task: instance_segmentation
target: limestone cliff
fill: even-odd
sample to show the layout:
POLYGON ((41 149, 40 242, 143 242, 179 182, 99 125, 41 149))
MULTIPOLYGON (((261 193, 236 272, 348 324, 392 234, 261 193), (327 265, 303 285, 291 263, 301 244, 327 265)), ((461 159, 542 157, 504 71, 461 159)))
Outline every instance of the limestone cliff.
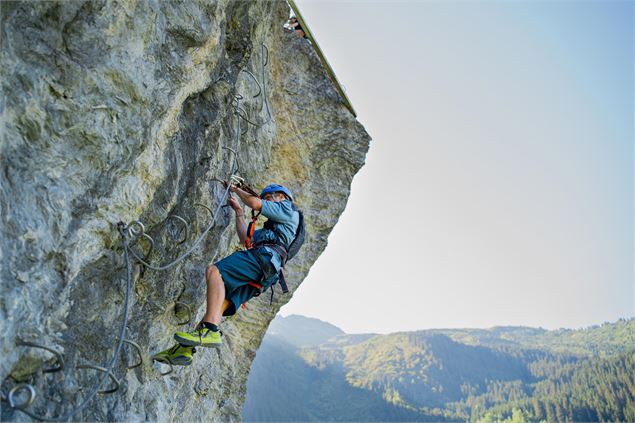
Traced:
MULTIPOLYGON (((171 345, 172 334, 195 323, 203 315, 205 294, 204 267, 239 248, 231 215, 224 205, 226 191, 219 182, 235 172, 257 189, 274 180, 290 186, 304 212, 309 236, 299 256, 287 265, 287 278, 293 292, 326 246, 328 235, 346 205, 352 178, 363 164, 370 137, 345 107, 309 43, 282 28, 290 8, 282 1, 226 1, 95 0, 91 1, 0 2, 0 133, 0 258, 1 268, 0 305, 0 378, 2 386, 1 420, 31 420, 24 412, 8 406, 9 392, 22 382, 34 387, 35 396, 28 406, 29 388, 13 390, 14 407, 23 406, 28 413, 53 420, 76 409, 101 379, 103 373, 86 365, 107 367, 120 337, 128 278, 131 282, 125 338, 139 345, 143 365, 133 367, 140 359, 133 345, 125 343, 111 374, 121 385, 113 394, 98 394, 71 420, 239 421, 248 370, 270 320, 291 296, 278 293, 269 305, 269 294, 253 299, 244 310, 223 322, 224 345, 218 350, 199 350, 192 365, 162 376, 168 369, 150 361, 148 356, 171 345), (147 238, 135 223, 130 245, 156 267, 191 253, 166 271, 145 268, 132 259, 132 278, 127 277, 122 237, 116 223, 142 222, 147 238), (51 348, 63 362, 63 371, 55 354, 28 342, 51 348)), ((111 390, 114 382, 107 378, 100 390, 111 390)))

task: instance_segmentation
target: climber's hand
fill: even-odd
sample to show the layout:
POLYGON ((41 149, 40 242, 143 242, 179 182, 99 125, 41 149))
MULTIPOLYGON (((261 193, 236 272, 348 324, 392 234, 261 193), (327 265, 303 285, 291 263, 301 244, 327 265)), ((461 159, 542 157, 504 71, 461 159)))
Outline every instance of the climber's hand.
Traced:
POLYGON ((242 211, 242 209, 239 202, 232 196, 230 195, 228 198, 228 205, 235 211, 242 211))

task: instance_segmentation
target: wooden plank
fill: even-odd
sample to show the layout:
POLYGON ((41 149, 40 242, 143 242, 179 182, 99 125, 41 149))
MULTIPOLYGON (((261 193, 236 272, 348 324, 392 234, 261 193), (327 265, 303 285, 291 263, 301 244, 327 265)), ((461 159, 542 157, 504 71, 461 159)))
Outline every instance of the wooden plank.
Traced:
POLYGON ((336 89, 343 100, 346 106, 351 112, 353 116, 358 117, 350 101, 338 80, 332 68, 327 60, 309 28, 294 0, 287 0, 303 30, 310 41, 322 64, 325 68, 336 89))

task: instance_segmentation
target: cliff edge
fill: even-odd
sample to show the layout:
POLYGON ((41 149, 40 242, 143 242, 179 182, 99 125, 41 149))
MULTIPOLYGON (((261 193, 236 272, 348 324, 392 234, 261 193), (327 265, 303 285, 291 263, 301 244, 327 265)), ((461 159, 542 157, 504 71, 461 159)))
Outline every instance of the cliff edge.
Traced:
POLYGON ((239 421, 249 368, 270 321, 292 295, 261 295, 222 324, 225 342, 220 350, 199 349, 192 366, 173 369, 150 361, 151 355, 171 345, 173 332, 195 325, 205 311, 205 266, 240 248, 229 211, 224 205, 227 193, 220 181, 237 174, 257 189, 274 180, 292 189, 299 207, 304 211, 308 234, 303 250, 287 265, 287 279, 293 293, 327 244, 327 238, 347 202, 352 178, 363 165, 370 138, 342 101, 309 42, 282 28, 290 12, 285 1, 190 1, 186 2, 94 0, 90 1, 0 2, 0 158, 0 257, 2 282, 0 288, 1 420, 57 419, 71 415, 73 421, 167 420, 192 421, 239 421), (124 236, 147 266, 125 253, 124 236))

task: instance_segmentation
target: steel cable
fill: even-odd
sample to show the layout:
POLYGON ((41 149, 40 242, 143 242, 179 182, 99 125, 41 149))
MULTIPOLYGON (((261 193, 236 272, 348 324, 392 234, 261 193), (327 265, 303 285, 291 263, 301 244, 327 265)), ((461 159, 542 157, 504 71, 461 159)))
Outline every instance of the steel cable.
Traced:
POLYGON ((128 228, 123 223, 119 223, 118 228, 123 240, 124 258, 126 265, 127 282, 126 287, 126 292, 124 304, 124 312, 119 337, 115 351, 105 369, 104 374, 86 397, 72 410, 66 414, 60 417, 52 418, 38 415, 30 411, 20 407, 14 407, 14 408, 35 419, 50 422, 65 422, 85 408, 90 401, 96 396, 106 379, 110 377, 112 371, 117 361, 123 345, 125 341, 125 336, 129 313, 129 305, 132 288, 132 267, 129 252, 128 228))
POLYGON ((244 69, 242 71, 248 74, 255 81, 258 86, 259 91, 253 98, 259 97, 262 92, 263 96, 263 101, 268 115, 267 119, 259 123, 250 121, 246 116, 247 114, 244 109, 237 107, 238 110, 244 113, 239 116, 249 124, 257 128, 261 127, 268 123, 273 119, 267 98, 266 79, 265 68, 269 60, 269 54, 268 49, 264 43, 261 43, 261 61, 262 81, 261 85, 253 74, 253 73, 248 70, 244 69))
MULTIPOLYGON (((228 183, 221 199, 213 214, 211 222, 189 249, 174 260, 168 264, 157 266, 150 264, 138 255, 131 247, 129 252, 142 264, 148 268, 153 270, 160 271, 166 270, 182 261, 190 255, 202 241, 210 230, 214 227, 219 212, 224 205, 228 197, 231 186, 232 184, 228 183)), ((239 146, 240 138, 240 115, 238 110, 240 110, 240 99, 243 97, 239 95, 235 97, 237 102, 236 111, 237 118, 236 137, 236 149, 226 148, 234 153, 234 162, 232 166, 230 174, 227 181, 231 181, 238 170, 237 150, 239 146)), ((140 236, 143 232, 143 225, 140 223, 141 231, 140 236)))
MULTIPOLYGON (((97 394, 112 391, 99 391, 107 378, 112 378, 117 381, 112 372, 121 352, 124 342, 135 346, 141 359, 140 363, 127 368, 137 367, 143 362, 139 346, 125 338, 126 334, 129 315, 129 308, 133 282, 131 255, 146 267, 155 270, 165 270, 179 263, 192 253, 214 226, 220 210, 225 204, 229 194, 232 184, 229 182, 216 209, 212 214, 212 221, 199 237, 187 251, 172 262, 162 266, 155 266, 148 263, 138 255, 130 245, 129 235, 137 237, 146 237, 150 239, 150 253, 154 246, 152 238, 145 234, 143 224, 138 221, 132 222, 129 227, 120 221, 117 226, 122 238, 123 247, 126 270, 126 290, 122 323, 114 353, 105 368, 92 365, 75 366, 78 368, 98 368, 104 374, 93 387, 89 394, 84 397, 78 405, 64 415, 57 417, 48 417, 39 415, 26 409, 32 402, 36 394, 35 388, 30 384, 21 384, 14 387, 11 391, 8 398, 11 408, 19 411, 34 419, 49 422, 66 422, 85 408, 97 394), (28 401, 16 405, 13 400, 13 395, 17 392, 25 389, 29 391, 29 397, 28 401), (136 232, 132 227, 137 224, 141 229, 136 232)), ((241 94, 235 94, 236 106, 234 112, 236 116, 236 141, 235 149, 224 147, 234 153, 230 174, 228 182, 234 178, 239 170, 238 151, 241 136, 240 121, 244 118, 249 124, 256 125, 242 115, 240 106, 241 94)), ((259 96, 262 90, 269 119, 256 126, 261 126, 271 121, 272 117, 266 95, 266 85, 264 68, 268 62, 268 50, 263 42, 262 47, 262 64, 263 86, 258 85, 259 91, 255 97, 259 96), (265 48, 267 53, 265 59, 265 48)), ((254 75, 247 71, 254 80, 258 83, 254 75)), ((203 206, 210 211, 209 207, 203 206)), ((167 374, 172 372, 172 369, 167 374)))

